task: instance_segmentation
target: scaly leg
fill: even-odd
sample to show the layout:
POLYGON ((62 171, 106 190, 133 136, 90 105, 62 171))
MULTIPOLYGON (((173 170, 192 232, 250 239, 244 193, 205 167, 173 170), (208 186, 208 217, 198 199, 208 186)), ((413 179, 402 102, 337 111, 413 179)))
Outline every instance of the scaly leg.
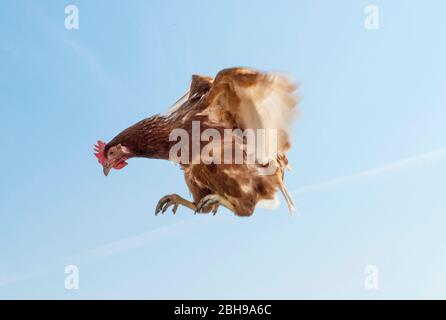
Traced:
POLYGON ((173 205, 174 206, 172 210, 174 215, 175 214, 177 210, 179 205, 182 205, 187 207, 196 212, 197 208, 197 207, 194 203, 187 200, 176 194, 170 194, 172 195, 167 195, 161 198, 158 203, 156 207, 155 214, 156 216, 160 212, 164 214, 169 207, 173 205))
POLYGON ((213 210, 212 211, 213 215, 215 215, 218 209, 219 205, 222 205, 227 208, 233 212, 235 212, 235 208, 228 200, 221 196, 216 194, 211 194, 204 197, 200 200, 196 206, 195 214, 198 213, 204 213, 205 211, 204 209, 209 206, 214 206, 213 210))

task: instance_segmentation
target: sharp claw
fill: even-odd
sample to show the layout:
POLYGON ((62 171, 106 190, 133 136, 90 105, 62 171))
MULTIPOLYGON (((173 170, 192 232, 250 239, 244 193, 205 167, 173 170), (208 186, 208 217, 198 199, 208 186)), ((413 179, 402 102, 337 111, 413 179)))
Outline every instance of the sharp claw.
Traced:
POLYGON ((156 207, 155 214, 156 215, 160 214, 159 213, 162 209, 166 201, 166 197, 164 197, 160 199, 156 207))
POLYGON ((215 209, 212 210, 213 215, 215 215, 218 209, 219 205, 219 201, 215 199, 211 198, 203 198, 198 202, 196 211, 193 213, 196 214, 202 212, 204 212, 204 209, 209 206, 216 204, 217 205, 215 209))
POLYGON ((169 206, 173 204, 173 202, 169 199, 165 204, 163 208, 162 213, 164 214, 169 207, 169 206))
POLYGON ((156 207, 155 211, 155 215, 157 215, 161 212, 163 214, 166 212, 169 207, 173 206, 173 214, 176 214, 176 212, 179 206, 179 204, 176 200, 175 196, 173 195, 169 195, 160 199, 156 207))
POLYGON ((200 213, 204 211, 206 201, 202 202, 200 202, 197 208, 197 213, 200 213))
POLYGON ((158 214, 160 211, 160 203, 158 203, 158 204, 155 211, 155 215, 159 215, 158 214))

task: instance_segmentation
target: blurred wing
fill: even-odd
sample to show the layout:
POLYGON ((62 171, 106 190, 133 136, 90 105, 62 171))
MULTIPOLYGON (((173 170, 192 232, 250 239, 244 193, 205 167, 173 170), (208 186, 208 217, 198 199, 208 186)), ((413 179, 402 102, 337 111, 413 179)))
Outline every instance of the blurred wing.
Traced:
POLYGON ((189 88, 184 95, 180 98, 168 109, 167 114, 168 115, 172 114, 176 112, 182 108, 188 108, 188 101, 199 98, 207 92, 211 86, 212 82, 212 78, 198 75, 193 75, 191 83, 189 88))
MULTIPOLYGON (((283 153, 290 147, 291 125, 297 114, 297 98, 295 95, 296 87, 293 83, 287 76, 276 73, 262 73, 252 70, 244 68, 233 68, 222 70, 216 77, 209 92, 208 101, 209 105, 208 112, 222 115, 222 111, 230 114, 237 127, 244 129, 275 129, 277 136, 277 153, 283 153)), ((272 138, 267 133, 265 143, 267 145, 271 144, 272 138)))
POLYGON ((189 95, 189 90, 181 97, 171 106, 169 108, 166 114, 168 115, 172 114, 178 110, 185 105, 188 99, 189 95))

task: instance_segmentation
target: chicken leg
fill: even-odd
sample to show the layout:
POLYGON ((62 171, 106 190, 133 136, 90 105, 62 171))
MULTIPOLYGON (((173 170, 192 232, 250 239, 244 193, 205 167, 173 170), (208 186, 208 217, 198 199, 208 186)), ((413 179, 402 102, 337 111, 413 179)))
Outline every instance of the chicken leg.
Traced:
POLYGON ((155 214, 156 215, 161 212, 163 214, 165 213, 167 209, 171 206, 173 206, 172 212, 175 214, 177 210, 179 205, 181 205, 185 206, 194 211, 198 210, 197 209, 196 205, 194 203, 187 200, 176 194, 172 194, 164 196, 160 199, 156 207, 155 214))
POLYGON ((198 213, 204 213, 208 211, 204 209, 210 206, 213 206, 212 212, 214 216, 215 215, 218 209, 219 205, 221 205, 234 212, 235 208, 228 200, 221 196, 217 194, 209 194, 201 199, 196 206, 195 214, 198 213))

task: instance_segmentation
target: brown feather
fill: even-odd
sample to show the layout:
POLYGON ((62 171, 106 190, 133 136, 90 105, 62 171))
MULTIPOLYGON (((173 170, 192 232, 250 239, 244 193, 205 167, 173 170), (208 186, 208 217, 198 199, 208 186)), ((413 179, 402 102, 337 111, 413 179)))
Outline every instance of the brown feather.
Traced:
MULTIPOLYGON (((275 128, 279 130, 279 153, 269 160, 278 168, 273 175, 266 176, 259 174, 259 170, 263 165, 259 163, 249 164, 181 164, 188 187, 192 194, 195 204, 206 195, 217 194, 226 198, 234 206, 236 215, 247 216, 253 214, 256 204, 261 200, 272 200, 277 190, 282 191, 291 210, 293 204, 283 184, 284 169, 289 165, 285 153, 290 147, 290 129, 296 110, 297 100, 294 95, 295 87, 286 77, 275 74, 267 74, 243 68, 223 69, 214 79, 193 74, 188 96, 184 102, 178 105, 166 115, 157 115, 141 121, 123 131, 105 146, 105 153, 112 146, 120 144, 130 149, 134 157, 168 159, 170 149, 174 142, 169 142, 169 134, 174 129, 181 128, 191 133, 191 121, 200 121, 201 131, 210 128, 217 129, 223 138, 224 129, 244 129, 275 128)), ((246 158, 245 141, 232 137, 234 143, 233 150, 240 148, 246 158)), ((221 155, 227 152, 221 143, 221 155)), ((202 147, 208 142, 202 142, 202 147)))

